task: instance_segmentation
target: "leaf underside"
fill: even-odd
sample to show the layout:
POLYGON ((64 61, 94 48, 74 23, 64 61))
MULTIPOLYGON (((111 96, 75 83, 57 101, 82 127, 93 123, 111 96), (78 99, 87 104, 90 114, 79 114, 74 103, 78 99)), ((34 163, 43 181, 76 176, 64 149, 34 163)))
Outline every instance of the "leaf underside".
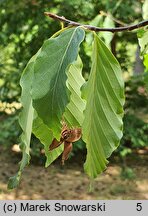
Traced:
POLYGON ((64 117, 65 122, 71 127, 81 127, 82 124, 84 119, 84 114, 83 112, 85 108, 85 102, 81 97, 81 90, 80 90, 85 81, 82 75, 82 62, 80 58, 79 56, 77 60, 72 64, 67 72, 67 87, 69 90, 71 94, 70 97, 70 101, 65 110, 64 117))
POLYGON ((12 189, 16 187, 19 183, 19 182, 21 175, 22 172, 25 166, 29 164, 30 158, 30 143, 32 128, 33 118, 34 110, 32 106, 32 100, 30 92, 31 88, 31 85, 33 77, 34 67, 34 63, 36 59, 36 57, 39 53, 39 52, 34 56, 32 57, 25 68, 21 78, 20 83, 22 90, 21 101, 23 108, 21 113, 20 114, 19 119, 19 123, 22 129, 21 140, 21 145, 20 145, 22 152, 22 160, 20 161, 20 165, 18 173, 14 176, 9 179, 8 185, 8 189, 12 189))
POLYGON ((31 58, 22 75, 21 82, 22 91, 21 100, 23 108, 19 121, 22 129, 21 142, 21 147, 23 154, 18 173, 9 179, 8 188, 11 189, 18 185, 23 168, 30 162, 30 141, 32 131, 44 146, 46 158, 46 167, 50 165, 63 151, 63 144, 49 152, 49 146, 52 142, 53 138, 60 139, 61 129, 61 123, 62 117, 69 127, 82 127, 83 139, 86 144, 87 150, 87 156, 84 168, 86 172, 90 177, 94 178, 106 168, 107 159, 117 147, 122 136, 122 124, 124 97, 123 90, 124 86, 120 67, 116 59, 102 41, 94 33, 94 44, 92 60, 92 66, 89 80, 87 84, 82 76, 82 62, 78 55, 78 51, 80 44, 84 38, 84 30, 79 27, 66 30, 57 37, 48 39, 43 45, 36 55, 31 58), (83 100, 81 94, 84 96, 83 100))
MULTIPOLYGON (((81 97, 81 93, 80 89, 82 85, 83 85, 85 81, 81 74, 82 70, 82 63, 80 57, 78 57, 77 61, 70 65, 69 69, 67 71, 67 86, 71 94, 70 97, 70 102, 67 106, 65 110, 64 117, 65 122, 67 123, 69 127, 73 127, 74 126, 79 127, 82 125, 83 119, 84 118, 83 113, 85 106, 85 102, 81 97)), ((49 147, 54 137, 52 132, 43 122, 38 116, 36 112, 35 120, 34 118, 33 125, 33 132, 36 137, 37 137, 44 146, 45 153, 47 160, 46 159, 46 164, 45 166, 47 167, 56 159, 60 156, 63 151, 64 146, 63 145, 63 144, 51 151, 49 151, 49 147)))
POLYGON ((44 146, 45 153, 46 157, 46 162, 45 167, 48 167, 63 151, 63 144, 61 145, 57 148, 51 151, 49 151, 49 147, 54 137, 53 138, 53 134, 52 132, 43 122, 37 115, 37 113, 33 122, 33 132, 34 134, 40 141, 44 146))
POLYGON ((61 126, 60 120, 61 121, 65 108, 69 101, 69 93, 67 89, 66 84, 67 77, 66 72, 71 63, 72 63, 76 60, 78 53, 78 49, 80 44, 84 38, 84 30, 78 27, 77 28, 73 28, 66 30, 57 37, 55 38, 51 38, 44 43, 40 53, 37 58, 35 64, 34 68, 35 70, 33 84, 32 89, 33 105, 39 116, 48 127, 53 131, 53 135, 59 140, 60 136, 61 126))
POLYGON ((44 145, 45 153, 47 158, 46 165, 47 166, 53 162, 63 151, 63 144, 59 147, 51 152, 49 152, 49 146, 52 141, 53 137, 60 137, 61 127, 60 122, 62 115, 69 100, 69 96, 67 92, 66 81, 67 77, 66 73, 71 63, 72 63, 76 60, 78 53, 78 49, 81 42, 84 38, 84 31, 80 28, 72 28, 63 32, 59 37, 50 39, 45 42, 42 48, 38 51, 36 55, 31 58, 26 67, 22 75, 20 83, 22 88, 21 102, 22 102, 23 109, 20 116, 19 122, 23 131, 21 137, 21 144, 22 154, 23 154, 18 173, 14 176, 10 178, 8 185, 9 189, 15 188, 18 184, 21 176, 22 171, 27 164, 29 163, 30 159, 30 143, 32 128, 34 133, 44 145), (33 99, 33 103, 36 110, 34 116, 34 109, 32 105, 32 97, 33 99), (34 117, 34 124, 33 121, 33 115, 34 117))
POLYGON ((122 136, 122 123, 124 98, 124 94, 123 90, 124 86, 120 67, 116 59, 102 41, 95 34, 94 39, 94 43, 92 61, 92 66, 90 76, 87 84, 82 90, 82 94, 86 101, 87 101, 85 113, 85 118, 82 127, 83 134, 82 139, 85 141, 87 149, 87 157, 84 166, 85 171, 90 177, 94 178, 105 169, 108 162, 106 158, 108 158, 111 154, 117 147, 122 136))

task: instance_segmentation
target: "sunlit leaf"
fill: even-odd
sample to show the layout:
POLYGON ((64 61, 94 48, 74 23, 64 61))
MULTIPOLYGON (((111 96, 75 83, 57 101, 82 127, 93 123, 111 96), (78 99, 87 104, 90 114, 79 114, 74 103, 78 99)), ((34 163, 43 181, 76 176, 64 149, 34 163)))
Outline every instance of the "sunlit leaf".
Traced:
POLYGON ((143 18, 144 19, 146 19, 144 20, 148 19, 148 0, 145 0, 143 5, 142 10, 143 14, 142 12, 143 18))
MULTIPOLYGON (((137 33, 139 43, 141 50, 141 54, 143 57, 143 62, 145 67, 145 71, 146 73, 144 75, 144 83, 145 81, 147 92, 148 90, 148 29, 146 26, 145 28, 138 30, 138 35, 137 33)), ((145 0, 142 8, 142 14, 144 20, 148 19, 148 0, 145 0)))
MULTIPOLYGON (((148 30, 147 26, 143 28, 138 30, 137 33, 139 43, 141 50, 141 55, 143 55, 148 54, 148 30)), ((143 19, 146 19, 144 20, 148 19, 148 0, 145 0, 142 8, 142 13, 143 19)))
POLYGON ((43 121, 53 132, 54 136, 58 139, 60 138, 61 126, 60 122, 62 118, 65 108, 69 101, 69 97, 66 85, 66 80, 67 78, 66 71, 70 65, 72 63, 76 60, 78 53, 78 49, 80 44, 84 38, 84 30, 78 27, 77 28, 73 28, 66 30, 57 37, 55 38, 51 38, 44 43, 41 49, 41 51, 35 62, 35 66, 32 95, 33 99, 33 104, 39 116, 43 121))
POLYGON ((123 111, 124 98, 124 94, 123 90, 124 86, 121 70, 119 64, 115 58, 109 50, 101 40, 100 40, 95 33, 94 39, 94 43, 92 61, 92 66, 90 76, 87 85, 82 89, 83 95, 87 102, 86 106, 84 124, 83 122, 82 129, 83 134, 82 139, 85 141, 87 149, 87 156, 86 161, 84 167, 87 174, 91 177, 95 177, 105 169, 107 163, 107 159, 111 154, 117 147, 122 136, 122 129, 123 125, 122 121, 123 111))
POLYGON ((140 29, 138 32, 138 39, 141 50, 141 54, 143 55, 148 54, 148 30, 144 29, 140 29))
MULTIPOLYGON (((85 44, 84 42, 84 46, 83 44, 86 54, 90 57, 92 55, 92 51, 93 35, 93 31, 92 33, 91 31, 87 33, 85 38, 86 42, 85 44)), ((100 14, 96 16, 93 20, 89 22, 90 25, 98 27, 103 27, 103 18, 102 14, 100 14)), ((101 32, 98 33, 101 34, 101 32)))
MULTIPOLYGON (((90 25, 98 27, 102 27, 103 25, 103 16, 100 14, 96 16, 93 20, 89 22, 89 26, 90 25)), ((85 44, 89 46, 92 45, 93 39, 93 33, 92 32, 88 32, 88 34, 86 36, 86 40, 87 44, 85 44)))
POLYGON ((70 102, 67 106, 64 114, 64 118, 66 122, 67 122, 69 126, 81 126, 83 122, 84 118, 84 116, 83 112, 85 108, 85 102, 81 97, 81 93, 80 89, 85 82, 84 78, 82 76, 82 62, 79 56, 77 60, 77 61, 72 64, 67 72, 67 78, 68 76, 67 83, 68 89, 69 89, 71 94, 70 97, 70 102))
MULTIPOLYGON (((112 40, 114 34, 111 32, 101 32, 101 35, 99 36, 103 37, 104 40, 106 45, 109 47, 110 47, 110 44, 112 40)), ((112 20, 110 16, 107 16, 104 21, 103 26, 105 28, 114 28, 115 26, 113 19, 112 20)))
POLYGON ((146 85, 147 93, 148 91, 148 72, 145 73, 144 81, 146 85))

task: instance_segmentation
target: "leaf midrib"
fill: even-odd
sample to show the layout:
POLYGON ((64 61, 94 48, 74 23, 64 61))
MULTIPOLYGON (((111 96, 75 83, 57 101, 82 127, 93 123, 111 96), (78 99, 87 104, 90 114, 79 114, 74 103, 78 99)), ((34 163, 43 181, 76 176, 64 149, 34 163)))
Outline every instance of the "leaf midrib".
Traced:
POLYGON ((55 93, 56 87, 55 86, 57 85, 57 81, 59 77, 60 73, 59 72, 62 65, 67 52, 67 50, 68 50, 70 45, 75 33, 78 28, 75 28, 74 32, 73 32, 69 42, 63 56, 60 64, 58 69, 56 78, 53 90, 52 103, 52 107, 51 105, 52 109, 51 110, 53 114, 53 108, 54 108, 53 104, 53 100, 55 100, 55 93))

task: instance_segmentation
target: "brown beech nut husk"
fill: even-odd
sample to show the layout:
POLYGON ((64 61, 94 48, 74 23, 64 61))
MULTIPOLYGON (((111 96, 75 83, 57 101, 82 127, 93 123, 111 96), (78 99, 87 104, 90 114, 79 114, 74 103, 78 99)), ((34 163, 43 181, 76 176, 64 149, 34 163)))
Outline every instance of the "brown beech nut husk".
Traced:
POLYGON ((60 140, 59 142, 55 137, 49 147, 49 151, 51 151, 56 148, 59 147, 64 141, 64 150, 62 156, 62 165, 64 165, 64 161, 68 159, 69 155, 72 150, 72 143, 77 141, 81 138, 82 132, 81 128, 79 128, 69 129, 66 124, 67 123, 64 123, 62 128, 60 140))

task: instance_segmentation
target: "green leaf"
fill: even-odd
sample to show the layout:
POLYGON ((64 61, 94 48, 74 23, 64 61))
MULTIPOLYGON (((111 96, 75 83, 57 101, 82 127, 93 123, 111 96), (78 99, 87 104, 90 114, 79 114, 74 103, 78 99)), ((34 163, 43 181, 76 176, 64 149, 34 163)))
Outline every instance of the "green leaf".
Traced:
MULTIPOLYGON (((85 103, 83 99, 82 101, 80 88, 83 85, 85 81, 81 74, 82 70, 82 62, 79 56, 77 60, 77 61, 72 64, 67 72, 67 78, 68 76, 67 82, 67 86, 71 94, 70 97, 70 102, 67 106, 64 115, 64 119, 68 124, 70 127, 75 126, 81 126, 84 118, 83 112, 85 108, 85 103)), ((47 158, 46 163, 46 167, 50 165, 63 151, 63 144, 61 145, 57 148, 51 151, 49 151, 49 146, 51 143, 54 137, 52 132, 43 122, 38 116, 36 112, 35 115, 33 123, 33 132, 34 134, 40 141, 44 146, 46 158, 47 158)))
POLYGON ((148 54, 148 32, 145 28, 145 30, 143 29, 141 29, 139 30, 137 36, 138 34, 138 39, 141 50, 141 54, 143 55, 148 54))
POLYGON ((12 189, 16 187, 19 183, 19 182, 21 175, 22 172, 25 166, 29 164, 30 158, 30 153, 29 155, 30 149, 30 143, 32 128, 33 116, 34 110, 32 106, 32 101, 30 92, 34 69, 34 63, 36 59, 36 57, 39 53, 39 52, 34 56, 32 57, 25 68, 21 78, 20 83, 22 90, 21 101, 23 108, 21 113, 19 117, 19 122, 22 129, 21 141, 21 145, 20 146, 23 154, 22 159, 20 163, 20 167, 18 173, 14 176, 9 179, 8 185, 8 189, 12 189))
POLYGON ((143 5, 142 10, 143 14, 142 12, 143 17, 145 20, 148 19, 148 0, 145 0, 143 5))
POLYGON ((9 178, 8 187, 8 189, 12 189, 16 188, 19 184, 20 178, 21 176, 19 175, 21 175, 19 171, 16 175, 9 178))
POLYGON ((122 136, 122 129, 123 125, 122 120, 123 115, 124 93, 124 85, 123 81, 122 74, 119 64, 115 58, 109 50, 101 40, 100 40, 95 33, 94 39, 94 43, 92 61, 92 66, 90 76, 87 85, 81 90, 87 102, 86 106, 84 124, 83 122, 82 128, 83 134, 82 139, 85 141, 87 149, 87 157, 84 166, 85 171, 90 177, 94 178, 105 169, 108 162, 106 158, 108 158, 111 154, 117 147, 122 136))
MULTIPOLYGON (((143 55, 148 54, 148 31, 147 26, 143 28, 138 30, 137 33, 139 43, 141 50, 141 55, 143 55)), ((148 0, 145 0, 142 8, 142 13, 143 19, 146 19, 144 20, 148 19, 148 0)))
POLYGON ((60 122, 63 114, 65 110, 65 108, 69 101, 69 97, 66 85, 66 81, 67 77, 66 72, 71 63, 75 61, 77 57, 78 53, 78 49, 80 44, 84 38, 84 30, 79 27, 73 28, 66 30, 57 37, 55 38, 51 38, 44 43, 40 53, 37 58, 35 64, 35 71, 32 90, 33 105, 37 112, 39 116, 43 121, 53 132, 54 136, 58 139, 60 138, 61 126, 60 122))
MULTIPOLYGON (((147 91, 148 91, 148 32, 147 25, 146 27, 139 30, 138 31, 137 35, 138 37, 139 44, 141 49, 141 54, 143 57, 143 62, 145 67, 144 80, 147 91)), ((142 10, 143 19, 148 19, 148 0, 145 0, 143 5, 142 10)))
MULTIPOLYGON (((85 41, 83 45, 85 50, 85 51, 88 57, 89 55, 89 58, 92 54, 92 50, 93 36, 93 32, 89 31, 89 33, 88 31, 85 38, 86 44, 85 41)), ((103 18, 102 14, 97 15, 91 22, 90 20, 90 25, 98 27, 103 27, 103 18)), ((98 33, 101 34, 101 32, 98 33)))
MULTIPOLYGON (((104 26, 103 25, 103 16, 100 14, 96 16, 89 24, 93 26, 100 27, 104 26)), ((87 41, 86 46, 87 44, 90 48, 91 43, 92 45, 93 39, 93 34, 91 31, 87 33, 86 38, 86 43, 87 41)))
POLYGON ((64 115, 64 119, 66 122, 70 127, 75 126, 75 127, 79 126, 79 128, 82 124, 84 119, 84 115, 83 112, 85 108, 85 102, 81 97, 81 92, 80 90, 85 81, 82 75, 82 62, 79 56, 77 60, 77 61, 72 64, 67 72, 67 78, 68 76, 67 82, 67 86, 71 94, 70 97, 70 101, 66 108, 64 115))
MULTIPOLYGON (((114 34, 111 32, 101 32, 100 36, 104 38, 106 46, 110 47, 110 44, 112 40, 114 34)), ((103 26, 105 28, 114 28, 115 26, 113 19, 112 20, 110 16, 107 16, 104 21, 103 26)))
POLYGON ((143 62, 146 69, 145 71, 148 73, 148 54, 145 54, 144 57, 144 61, 143 62))
POLYGON ((49 147, 54 137, 53 138, 53 134, 52 132, 43 122, 37 115, 37 113, 36 113, 33 123, 33 132, 34 134, 40 141, 44 146, 45 154, 47 159, 46 162, 45 166, 48 167, 63 151, 63 144, 61 145, 57 148, 51 151, 49 151, 49 147))

